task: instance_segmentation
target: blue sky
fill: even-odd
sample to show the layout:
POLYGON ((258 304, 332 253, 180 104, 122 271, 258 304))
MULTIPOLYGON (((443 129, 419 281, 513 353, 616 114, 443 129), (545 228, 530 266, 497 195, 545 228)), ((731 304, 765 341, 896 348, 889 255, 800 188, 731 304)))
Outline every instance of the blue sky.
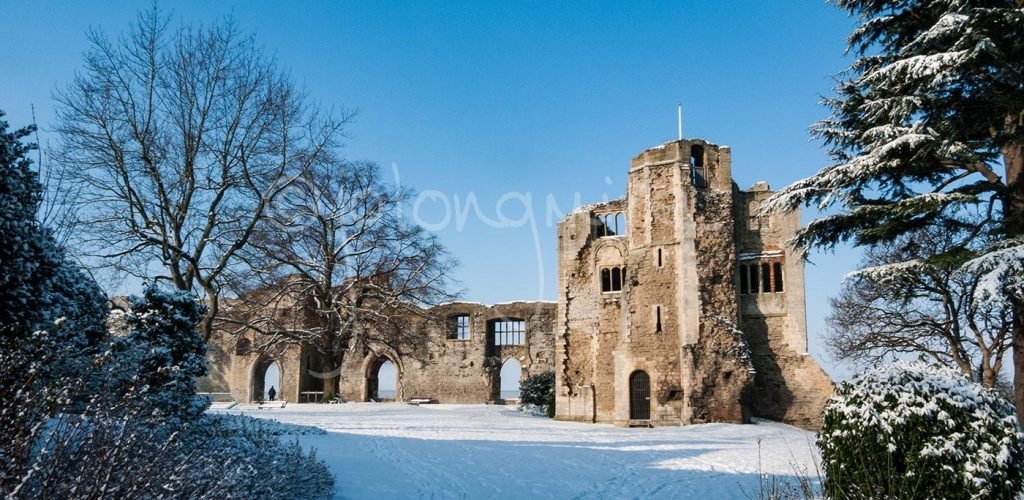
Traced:
MULTIPOLYGON (((182 22, 209 23, 229 14, 292 71, 295 80, 323 105, 359 109, 346 149, 348 158, 378 161, 389 172, 397 172, 402 184, 423 192, 415 214, 431 226, 462 264, 457 275, 469 300, 555 299, 555 222, 578 201, 585 203, 622 196, 629 159, 644 149, 676 137, 676 101, 684 104, 684 135, 732 146, 734 178, 743 189, 761 179, 778 188, 824 167, 827 158, 807 133, 808 126, 827 115, 818 97, 829 92, 832 76, 846 66, 842 45, 854 22, 822 1, 783 1, 653 2, 406 2, 178 2, 162 4, 182 22), (469 215, 459 225, 456 209, 469 215), (465 210, 471 196, 479 208, 465 210)), ((54 114, 51 91, 70 79, 80 65, 89 26, 120 33, 147 2, 16 2, 0 0, 0 28, 7 46, 0 54, 0 107, 13 127, 28 123, 33 103, 45 143, 54 114)), ((842 276, 855 266, 858 253, 845 249, 835 254, 814 253, 807 269, 808 320, 811 351, 833 376, 845 377, 849 371, 826 357, 819 340, 830 297, 836 293, 842 276)))

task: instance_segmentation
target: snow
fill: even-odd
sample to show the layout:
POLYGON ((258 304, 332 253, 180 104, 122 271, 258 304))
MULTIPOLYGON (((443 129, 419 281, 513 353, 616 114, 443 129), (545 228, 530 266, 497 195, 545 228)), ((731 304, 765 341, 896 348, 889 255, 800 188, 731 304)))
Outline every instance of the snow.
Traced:
POLYGON ((583 213, 589 213, 602 207, 613 203, 625 201, 624 196, 616 199, 581 205, 572 210, 563 217, 562 221, 568 220, 572 216, 583 213))
POLYGON ((796 473, 817 479, 814 434, 782 424, 761 421, 756 425, 706 424, 679 427, 621 428, 609 425, 562 422, 521 412, 514 406, 466 405, 410 405, 399 403, 348 403, 340 405, 290 405, 283 410, 240 411, 246 415, 324 429, 325 434, 296 436, 302 445, 316 448, 317 457, 324 460, 337 478, 337 498, 561 498, 584 497, 632 498, 747 498, 757 491, 759 472, 794 481, 796 473))

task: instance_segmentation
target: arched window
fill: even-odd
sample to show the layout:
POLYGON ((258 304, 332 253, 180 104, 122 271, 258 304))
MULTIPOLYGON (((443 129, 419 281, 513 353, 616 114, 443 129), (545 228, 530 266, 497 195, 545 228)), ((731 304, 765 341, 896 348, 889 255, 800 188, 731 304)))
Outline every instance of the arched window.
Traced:
POLYGON ((761 263, 761 271, 762 283, 761 290, 766 293, 770 292, 772 283, 771 280, 771 266, 767 263, 761 263))
POLYGON ((627 275, 625 266, 614 267, 601 269, 601 291, 607 293, 614 292, 618 292, 622 290, 627 275))
POLYGON ((625 214, 621 212, 612 212, 614 213, 594 214, 591 219, 592 231, 593 236, 598 238, 622 235, 626 234, 626 229, 627 223, 625 214))
POLYGON ((602 216, 596 215, 591 218, 592 232, 594 236, 598 238, 608 236, 607 227, 602 216))
POLYGON ((755 262, 738 265, 739 279, 739 294, 776 293, 784 292, 784 276, 782 262, 772 260, 763 262, 755 262))

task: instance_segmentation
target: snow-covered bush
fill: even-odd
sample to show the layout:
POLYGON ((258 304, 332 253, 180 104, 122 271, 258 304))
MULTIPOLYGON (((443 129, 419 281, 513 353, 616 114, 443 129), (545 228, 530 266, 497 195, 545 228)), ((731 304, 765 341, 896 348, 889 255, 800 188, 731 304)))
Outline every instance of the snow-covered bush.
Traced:
POLYGON ((521 385, 520 392, 520 401, 523 406, 532 405, 544 408, 544 410, 549 417, 554 417, 555 403, 554 392, 555 376, 554 372, 545 372, 528 377, 521 385))
POLYGON ((333 476, 313 452, 305 452, 296 442, 282 443, 275 434, 275 426, 265 429, 257 423, 237 424, 235 416, 206 415, 177 427, 164 424, 137 406, 120 409, 114 399, 98 398, 87 407, 88 414, 57 413, 39 429, 30 458, 22 474, 0 479, 1 492, 8 498, 324 498, 333 495, 333 476))
POLYGON ((56 407, 67 404, 75 394, 62 381, 68 374, 79 374, 89 368, 91 354, 105 336, 106 298, 96 283, 69 260, 35 218, 42 199, 42 188, 26 154, 35 147, 21 142, 33 129, 25 128, 8 133, 6 122, 0 119, 0 402, 0 485, 6 485, 8 479, 20 477, 23 473, 41 429, 56 407))
MULTIPOLYGON (((154 284, 146 288, 142 297, 130 297, 130 310, 125 314, 124 322, 128 332, 114 338, 103 359, 109 359, 110 381, 116 383, 131 383, 132 398, 135 403, 145 405, 157 414, 184 422, 198 417, 208 406, 208 401, 195 393, 195 379, 208 373, 205 359, 206 343, 196 327, 207 311, 189 292, 163 290, 154 284)), ((123 392, 115 385, 108 390, 114 392, 123 392)))
POLYGON ((831 497, 906 498, 1011 498, 1024 488, 1024 437, 1016 420, 1013 405, 997 393, 971 381, 952 368, 902 361, 888 366, 873 369, 839 385, 836 394, 825 408, 823 427, 818 441, 824 469, 826 494, 831 497))

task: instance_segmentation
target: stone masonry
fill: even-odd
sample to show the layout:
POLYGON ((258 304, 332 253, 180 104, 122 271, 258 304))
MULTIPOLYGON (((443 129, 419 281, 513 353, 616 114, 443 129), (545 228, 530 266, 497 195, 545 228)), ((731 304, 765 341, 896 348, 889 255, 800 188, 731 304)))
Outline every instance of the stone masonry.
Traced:
MULTIPOLYGON (((477 303, 457 302, 433 307, 425 316, 443 319, 439 323, 416 321, 409 328, 422 328, 425 341, 419 351, 399 353, 387 346, 359 344, 349 349, 342 362, 339 393, 345 401, 368 401, 381 399, 376 392, 378 371, 385 361, 391 361, 397 367, 398 379, 395 399, 402 401, 418 398, 428 398, 444 403, 480 403, 500 401, 500 369, 513 357, 521 367, 520 381, 531 375, 554 370, 554 303, 521 301, 489 306, 477 303), (522 335, 507 335, 505 346, 494 340, 501 338, 493 332, 498 323, 522 325, 522 335), (467 317, 461 339, 457 333, 459 316, 467 317)), ((249 349, 254 342, 253 334, 230 335, 220 332, 211 339, 207 356, 211 374, 198 382, 200 391, 211 393, 221 399, 249 402, 258 400, 264 392, 263 381, 266 370, 274 361, 279 365, 281 376, 278 399, 294 402, 312 402, 321 399, 323 380, 317 377, 316 355, 304 345, 284 344, 268 351, 249 349)))
MULTIPOLYGON (((763 182, 743 192, 732 182, 730 149, 700 140, 677 140, 646 150, 631 161, 626 198, 582 207, 567 215, 558 226, 558 302, 515 302, 490 306, 468 302, 444 303, 408 321, 425 341, 415 349, 400 353, 384 345, 351 345, 343 359, 338 393, 347 401, 379 400, 377 373, 387 360, 398 368, 396 400, 427 398, 446 403, 500 402, 500 368, 514 358, 521 367, 520 379, 550 370, 556 373, 556 419, 644 426, 721 422, 748 422, 751 417, 762 417, 813 429, 819 427, 821 411, 833 389, 831 381, 807 352, 803 262, 785 243, 800 228, 800 213, 758 216, 758 207, 771 193, 763 182)), ((263 393, 263 377, 272 362, 280 366, 279 399, 295 402, 317 401, 324 388, 314 353, 307 345, 285 344, 258 350, 252 333, 218 334, 209 343, 210 376, 199 381, 200 390, 231 401, 256 401, 263 393)))
POLYGON ((580 207, 558 224, 559 294, 556 331, 556 419, 626 425, 675 425, 706 422, 747 422, 751 416, 771 418, 808 428, 818 427, 822 407, 832 391, 831 381, 807 353, 802 261, 784 245, 799 225, 799 213, 756 217, 757 204, 771 193, 760 184, 750 191, 739 191, 731 180, 730 150, 701 140, 679 140, 644 151, 631 162, 626 199, 580 207))

